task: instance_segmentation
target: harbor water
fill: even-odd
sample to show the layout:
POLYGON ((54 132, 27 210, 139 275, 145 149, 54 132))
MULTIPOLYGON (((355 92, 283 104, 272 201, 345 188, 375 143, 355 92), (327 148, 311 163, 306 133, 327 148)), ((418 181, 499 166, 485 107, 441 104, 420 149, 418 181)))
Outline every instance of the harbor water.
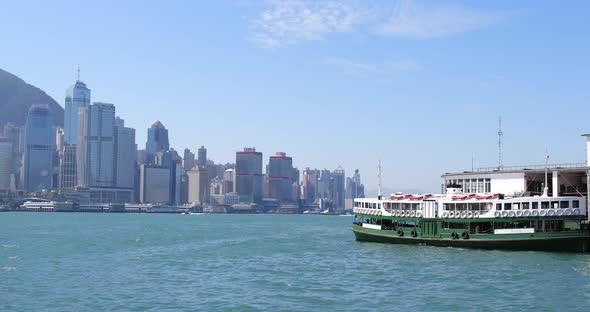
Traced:
POLYGON ((0 311, 331 311, 579 311, 590 311, 590 254, 472 250, 466 249, 395 245, 356 242, 350 228, 352 218, 337 216, 285 215, 199 215, 52 213, 0 212, 0 311))

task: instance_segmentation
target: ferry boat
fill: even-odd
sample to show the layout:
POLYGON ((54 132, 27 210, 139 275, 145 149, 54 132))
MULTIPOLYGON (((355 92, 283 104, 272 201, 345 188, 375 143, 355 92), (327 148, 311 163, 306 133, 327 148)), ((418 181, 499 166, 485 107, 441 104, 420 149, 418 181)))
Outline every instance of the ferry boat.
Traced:
POLYGON ((382 196, 372 199, 359 198, 354 200, 354 218, 352 229, 357 241, 362 241, 454 247, 523 250, 585 252, 590 252, 590 228, 587 215, 586 196, 568 196, 548 197, 546 189, 543 195, 537 196, 524 195, 507 197, 502 194, 482 193, 484 194, 463 193, 460 185, 447 185, 446 194, 393 194, 388 197, 382 196))

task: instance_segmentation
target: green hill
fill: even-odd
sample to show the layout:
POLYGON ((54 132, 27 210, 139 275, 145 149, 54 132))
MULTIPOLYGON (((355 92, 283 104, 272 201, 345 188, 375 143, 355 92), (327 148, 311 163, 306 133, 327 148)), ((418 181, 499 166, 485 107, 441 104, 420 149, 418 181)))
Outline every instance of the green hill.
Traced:
POLYGON ((25 124, 28 111, 32 104, 48 104, 52 112, 54 124, 56 126, 63 127, 64 109, 52 98, 40 89, 27 83, 18 77, 10 73, 0 69, 0 128, 9 121, 20 126, 25 124))

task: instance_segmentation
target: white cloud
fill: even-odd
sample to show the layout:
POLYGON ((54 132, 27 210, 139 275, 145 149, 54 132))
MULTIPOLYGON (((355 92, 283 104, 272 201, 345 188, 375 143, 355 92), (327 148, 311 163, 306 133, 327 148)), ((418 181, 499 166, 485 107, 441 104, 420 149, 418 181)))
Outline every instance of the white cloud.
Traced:
POLYGON ((361 24, 366 16, 366 10, 358 7, 351 2, 331 1, 282 0, 269 1, 270 6, 264 10, 252 21, 251 26, 254 41, 266 48, 272 48, 292 44, 302 41, 322 39, 326 34, 353 31, 355 27, 361 24))
POLYGON ((483 12, 461 8, 454 7, 429 8, 416 6, 412 1, 404 0, 398 2, 391 15, 388 20, 377 25, 376 30, 378 34, 390 36, 397 36, 424 39, 431 38, 443 37, 454 34, 476 30, 498 22, 503 18, 503 14, 483 12))
POLYGON ((263 48, 274 48, 293 44, 304 41, 324 39, 328 34, 337 33, 352 32, 364 29, 372 29, 374 34, 385 36, 394 36, 423 39, 428 38, 437 38, 465 32, 474 31, 501 21, 507 15, 501 12, 487 12, 457 7, 429 7, 416 5, 412 0, 403 0, 379 3, 368 0, 361 1, 347 0, 274 0, 268 1, 260 13, 250 21, 250 27, 253 40, 263 48))

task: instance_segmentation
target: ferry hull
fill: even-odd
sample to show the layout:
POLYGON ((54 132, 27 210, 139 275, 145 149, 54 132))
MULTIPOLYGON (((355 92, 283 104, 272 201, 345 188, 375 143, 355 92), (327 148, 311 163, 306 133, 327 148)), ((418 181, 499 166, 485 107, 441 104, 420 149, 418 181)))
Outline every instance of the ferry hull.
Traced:
POLYGON ((590 252, 590 238, 586 235, 562 237, 524 238, 496 239, 498 238, 474 239, 462 239, 436 238, 422 237, 400 236, 394 234, 376 233, 385 231, 366 230, 354 225, 353 230, 357 241, 398 244, 409 244, 446 247, 489 249, 532 251, 550 251, 573 252, 590 252))

